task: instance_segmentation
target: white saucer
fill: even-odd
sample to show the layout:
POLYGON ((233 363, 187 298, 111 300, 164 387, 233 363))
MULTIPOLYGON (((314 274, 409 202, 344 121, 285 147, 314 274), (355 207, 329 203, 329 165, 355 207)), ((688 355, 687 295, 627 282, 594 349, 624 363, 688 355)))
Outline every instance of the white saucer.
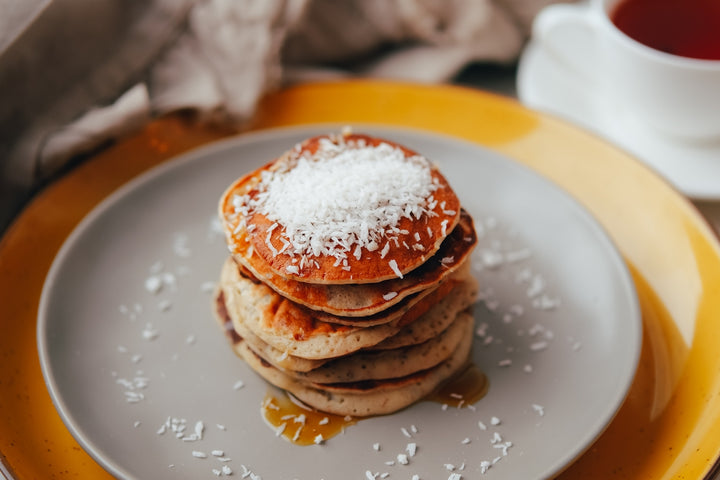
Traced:
POLYGON ((562 117, 588 129, 625 149, 654 169, 685 194, 693 199, 720 200, 720 141, 708 142, 689 142, 664 136, 637 121, 623 110, 623 106, 613 104, 598 95, 595 89, 586 85, 579 77, 557 61, 536 42, 531 41, 521 56, 517 78, 517 90, 519 99, 529 107, 562 117))

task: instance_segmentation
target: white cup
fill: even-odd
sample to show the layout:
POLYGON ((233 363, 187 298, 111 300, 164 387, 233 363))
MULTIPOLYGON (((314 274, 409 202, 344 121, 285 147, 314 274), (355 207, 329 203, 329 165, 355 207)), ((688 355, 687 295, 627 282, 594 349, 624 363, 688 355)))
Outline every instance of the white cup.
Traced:
POLYGON ((593 89, 617 109, 622 109, 638 121, 665 134, 688 140, 720 140, 720 60, 704 60, 676 56, 646 46, 629 37, 613 24, 609 16, 619 0, 591 0, 587 3, 551 5, 542 10, 536 18, 533 27, 533 36, 546 51, 567 68, 569 74, 575 74, 589 89, 593 89))

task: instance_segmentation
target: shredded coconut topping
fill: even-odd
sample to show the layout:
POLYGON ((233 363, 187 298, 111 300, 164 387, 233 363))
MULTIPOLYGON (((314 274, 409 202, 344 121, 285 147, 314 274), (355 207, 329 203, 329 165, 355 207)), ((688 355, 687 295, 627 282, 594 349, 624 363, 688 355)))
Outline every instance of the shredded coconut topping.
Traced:
MULTIPOLYGON (((233 199, 236 212, 245 216, 260 213, 284 228, 281 237, 283 253, 293 256, 308 257, 331 256, 343 261, 350 255, 360 258, 362 248, 372 252, 403 232, 397 225, 402 218, 418 219, 432 210, 429 201, 438 187, 431 174, 430 162, 419 154, 406 158, 402 150, 385 143, 374 146, 345 143, 322 139, 315 154, 290 155, 277 169, 264 171, 256 191, 233 199)), ((275 247, 268 245, 275 256, 279 253, 275 247)))

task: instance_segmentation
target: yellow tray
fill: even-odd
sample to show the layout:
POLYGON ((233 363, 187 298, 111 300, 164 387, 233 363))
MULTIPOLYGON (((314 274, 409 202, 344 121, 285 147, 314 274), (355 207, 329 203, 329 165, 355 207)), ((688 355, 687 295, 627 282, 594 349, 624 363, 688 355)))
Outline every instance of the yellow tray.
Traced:
MULTIPOLYGON (((262 102, 251 129, 315 123, 368 123, 424 129, 476 142, 522 162, 562 186, 590 210, 608 230, 630 265, 637 286, 643 312, 644 332, 640 365, 627 399, 605 433, 560 477, 584 479, 632 478, 657 479, 709 477, 719 469, 720 439, 720 326, 720 244, 695 207, 645 166, 598 138, 550 117, 528 110, 512 100, 466 88, 426 86, 367 81, 302 85, 270 95, 262 102)), ((16 478, 105 478, 110 476, 75 442, 53 407, 44 384, 37 355, 35 328, 38 303, 44 278, 55 255, 68 234, 86 213, 117 187, 146 170, 186 150, 230 134, 198 125, 189 119, 175 116, 159 119, 134 136, 111 147, 44 189, 26 208, 0 241, 0 451, 6 466, 16 478)))

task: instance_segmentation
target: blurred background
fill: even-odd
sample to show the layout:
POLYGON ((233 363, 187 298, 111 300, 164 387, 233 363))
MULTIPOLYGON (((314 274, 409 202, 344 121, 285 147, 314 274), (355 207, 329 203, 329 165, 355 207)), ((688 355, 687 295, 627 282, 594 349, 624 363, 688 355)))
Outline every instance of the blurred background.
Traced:
POLYGON ((218 123, 241 131, 263 93, 297 82, 354 77, 370 77, 431 83, 452 82, 475 86, 514 96, 515 68, 537 12, 554 0, 0 0, 0 232, 4 229, 31 195, 47 181, 108 144, 130 133, 153 118, 176 110, 192 110, 201 121, 218 123))

